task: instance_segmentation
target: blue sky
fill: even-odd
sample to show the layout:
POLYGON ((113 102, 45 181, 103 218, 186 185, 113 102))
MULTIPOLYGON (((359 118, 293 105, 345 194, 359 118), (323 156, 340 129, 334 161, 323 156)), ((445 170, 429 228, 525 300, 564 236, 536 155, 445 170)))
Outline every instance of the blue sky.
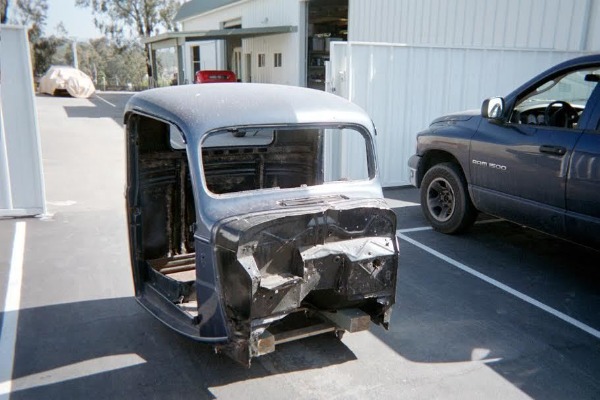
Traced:
POLYGON ((48 35, 56 34, 56 26, 62 21, 70 37, 75 37, 80 40, 85 40, 102 36, 101 32, 94 26, 92 14, 89 8, 75 7, 75 0, 48 0, 49 7, 48 12, 48 17, 44 33, 48 35))

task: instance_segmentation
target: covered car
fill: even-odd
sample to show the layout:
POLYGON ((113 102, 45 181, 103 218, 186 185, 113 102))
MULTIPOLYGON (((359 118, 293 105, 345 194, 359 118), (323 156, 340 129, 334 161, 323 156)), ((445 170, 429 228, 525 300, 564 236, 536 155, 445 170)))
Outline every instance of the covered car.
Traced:
POLYGON ((90 77, 81 71, 75 68, 66 66, 52 66, 40 80, 39 85, 39 89, 40 93, 44 93, 52 95, 60 95, 68 94, 73 97, 82 98, 89 98, 95 91, 95 87, 90 77))
POLYGON ((396 214, 386 205, 378 178, 373 122, 361 108, 335 95, 304 88, 276 85, 241 83, 234 85, 219 83, 208 85, 190 85, 148 90, 132 96, 125 109, 127 144, 127 183, 126 196, 131 262, 136 297, 140 304, 161 321, 182 334, 213 346, 248 367, 252 358, 274 351, 278 344, 319 334, 340 334, 368 329, 371 321, 387 329, 395 299, 399 250, 396 234, 396 214), (353 154, 348 160, 340 154, 353 154))

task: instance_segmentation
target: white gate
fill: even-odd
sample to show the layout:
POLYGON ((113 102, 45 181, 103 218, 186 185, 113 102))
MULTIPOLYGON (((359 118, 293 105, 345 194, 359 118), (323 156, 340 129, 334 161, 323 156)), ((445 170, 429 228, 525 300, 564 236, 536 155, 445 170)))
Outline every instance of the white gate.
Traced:
MULTIPOLYGON (((376 43, 331 42, 331 60, 327 67, 327 90, 352 101, 365 109, 373 119, 378 131, 377 146, 381 182, 384 187, 409 185, 408 158, 415 152, 415 137, 418 132, 426 128, 435 117, 467 109, 478 109, 485 98, 499 95, 504 96, 524 82, 558 62, 584 54, 579 52, 563 52, 543 50, 461 48, 448 48, 376 43)), ((353 157, 351 153, 344 157, 353 157)))
POLYGON ((11 217, 32 216, 46 213, 45 198, 40 141, 35 102, 28 40, 27 39, 27 28, 1 25, 0 30, 1 36, 0 49, 0 217, 11 217))

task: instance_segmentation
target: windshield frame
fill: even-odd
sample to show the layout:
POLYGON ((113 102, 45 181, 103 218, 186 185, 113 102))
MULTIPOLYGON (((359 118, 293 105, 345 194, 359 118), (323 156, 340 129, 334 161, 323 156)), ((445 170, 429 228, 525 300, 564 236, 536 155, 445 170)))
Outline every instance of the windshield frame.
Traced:
MULTIPOLYGON (((246 197, 250 196, 271 195, 274 193, 281 193, 283 197, 289 197, 283 193, 298 192, 315 191, 315 188, 324 187, 335 187, 339 185, 346 186, 360 186, 366 183, 371 184, 377 180, 378 169, 375 153, 375 144, 371 133, 368 128, 362 125, 353 123, 323 122, 315 123, 259 124, 229 126, 210 130, 203 134, 198 142, 198 157, 196 161, 199 172, 200 186, 205 195, 214 199, 224 199, 246 197), (365 141, 365 147, 368 177, 367 179, 342 180, 337 180, 324 182, 314 185, 304 185, 285 188, 267 188, 246 190, 224 193, 214 193, 208 188, 204 171, 203 150, 202 144, 210 137, 220 133, 242 130, 256 130, 258 129, 288 130, 313 129, 317 129, 321 131, 328 129, 335 129, 337 130, 350 129, 359 133, 365 141)), ((253 146, 241 146, 238 148, 249 147, 253 146)))

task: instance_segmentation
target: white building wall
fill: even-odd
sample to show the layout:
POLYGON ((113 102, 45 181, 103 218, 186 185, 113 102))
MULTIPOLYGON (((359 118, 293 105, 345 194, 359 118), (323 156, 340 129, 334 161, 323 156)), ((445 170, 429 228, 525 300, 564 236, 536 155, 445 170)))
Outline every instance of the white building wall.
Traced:
POLYGON ((229 21, 241 18, 243 28, 276 26, 291 25, 298 25, 299 15, 299 0, 251 0, 237 3, 211 11, 202 15, 188 20, 182 21, 182 31, 188 31, 218 29, 222 29, 222 22, 229 21))
POLYGON ((392 0, 349 0, 349 41, 379 42, 456 47, 515 48, 550 49, 564 51, 600 51, 600 0, 594 0, 392 0))
MULTIPOLYGON (((364 108, 374 120, 378 133, 377 144, 381 183, 384 187, 409 185, 408 158, 414 153, 416 134, 426 128, 434 118, 467 109, 480 109, 483 99, 494 96, 504 96, 542 71, 562 61, 583 54, 578 52, 565 52, 542 50, 517 50, 452 48, 340 42, 332 45, 331 63, 328 69, 328 90, 346 98, 364 108)), ((345 154, 345 158, 352 159, 353 154, 345 154)))
POLYGON ((298 0, 254 0, 244 4, 243 27, 283 26, 286 25, 298 25, 299 17, 299 4, 302 3, 298 0))
POLYGON ((600 52, 600 0, 349 0, 349 44, 335 44, 328 73, 328 89, 360 105, 372 116, 379 133, 377 140, 382 184, 386 187, 409 184, 407 160, 414 151, 416 134, 427 127, 435 117, 466 109, 479 108, 483 98, 506 94, 545 69, 561 61, 588 52, 600 52))
POLYGON ((256 38, 243 40, 243 54, 251 54, 252 58, 252 82, 263 83, 272 83, 288 85, 299 85, 299 71, 298 52, 293 50, 298 49, 298 33, 292 33, 260 37, 256 38), (274 68, 274 53, 282 53, 282 66, 274 68), (266 62, 265 67, 258 68, 258 54, 265 54, 266 62))
MULTIPOLYGON (((243 40, 243 54, 251 54, 252 60, 252 81, 259 83, 272 83, 290 85, 299 85, 299 66, 300 62, 298 48, 300 41, 299 32, 285 34, 265 36, 243 40), (274 68, 274 53, 282 53, 282 66, 274 68), (258 56, 261 52, 266 58, 266 66, 258 68, 258 56)), ((300 4, 299 0, 254 0, 244 4, 244 10, 242 20, 243 28, 278 26, 299 26, 300 4)))
MULTIPOLYGON (((275 83, 289 85, 302 85, 300 74, 300 64, 305 61, 301 59, 299 47, 301 42, 300 32, 293 32, 284 34, 264 36, 242 40, 242 57, 244 61, 248 54, 251 58, 251 76, 252 82, 267 83, 275 83), (282 67, 274 67, 274 53, 282 53, 282 67), (258 68, 258 54, 265 54, 266 62, 264 67, 258 68)), ((183 31, 193 31, 217 29, 222 29, 223 22, 239 19, 242 21, 242 28, 251 28, 277 26, 300 26, 300 11, 305 2, 297 0, 251 0, 237 3, 182 22, 183 31)), ((217 53, 216 68, 224 68, 224 47, 217 43, 216 48, 217 53)), ((185 54, 186 76, 188 76, 192 66, 190 46, 199 44, 186 44, 185 54)))

